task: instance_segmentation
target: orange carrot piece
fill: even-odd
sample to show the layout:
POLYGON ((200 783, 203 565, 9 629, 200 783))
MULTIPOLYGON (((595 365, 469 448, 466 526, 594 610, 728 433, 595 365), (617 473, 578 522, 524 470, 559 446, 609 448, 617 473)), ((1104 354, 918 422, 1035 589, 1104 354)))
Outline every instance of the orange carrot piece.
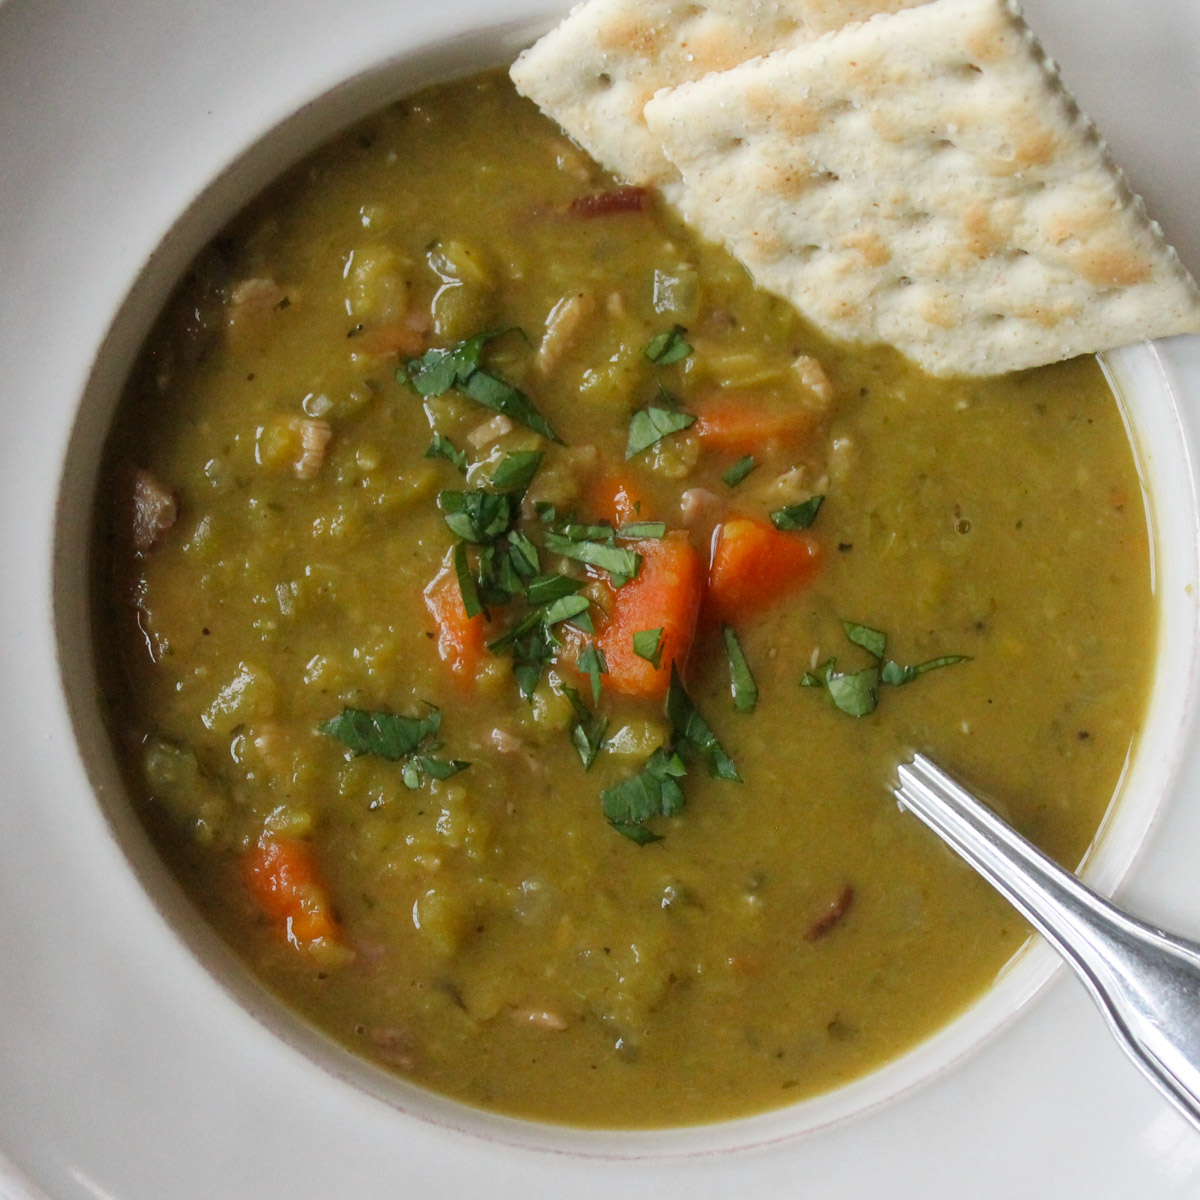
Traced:
POLYGON ((294 838, 278 837, 265 833, 242 859, 243 877, 248 890, 263 911, 283 924, 288 942, 299 948, 309 948, 315 943, 337 944, 340 935, 325 888, 320 881, 312 848, 308 843, 294 838))
POLYGON ((643 561, 637 577, 615 591, 609 617, 598 630, 596 642, 605 655, 608 672, 603 678, 604 685, 621 694, 649 698, 666 696, 673 663, 683 669, 691 648, 703 595, 703 566, 685 533, 672 533, 660 540, 648 539, 635 543, 643 561), (662 628, 660 667, 634 653, 633 634, 662 628))
POLYGON ((608 521, 618 528, 623 525, 651 519, 648 504, 634 482, 626 475, 605 474, 589 490, 587 498, 588 511, 600 519, 608 521))
POLYGON ((820 560, 819 544, 804 534, 778 530, 770 523, 759 519, 739 516, 728 519, 716 529, 708 583, 707 610, 719 620, 730 621, 765 609, 809 581, 820 560))
POLYGON ((359 344, 370 356, 377 357, 393 355, 409 358, 423 354, 427 347, 426 335, 408 324, 398 323, 363 331, 358 337, 359 344))
POLYGON ((726 389, 703 397, 694 406, 698 418, 693 428, 706 448, 732 454, 760 453, 769 442, 780 442, 793 446, 804 441, 816 425, 816 415, 796 402, 751 392, 726 389))
POLYGON ((447 555, 438 573, 423 591, 426 607, 436 626, 438 654, 456 675, 465 680, 474 678, 485 649, 486 625, 482 613, 472 617, 467 616, 453 562, 453 550, 447 555))

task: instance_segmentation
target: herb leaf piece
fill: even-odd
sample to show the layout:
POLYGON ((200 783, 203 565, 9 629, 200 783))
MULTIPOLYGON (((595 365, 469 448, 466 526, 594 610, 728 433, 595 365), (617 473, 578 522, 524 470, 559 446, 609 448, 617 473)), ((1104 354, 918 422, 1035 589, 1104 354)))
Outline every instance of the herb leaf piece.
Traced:
POLYGON ((685 807, 685 796, 678 782, 686 773, 686 766, 678 754, 670 753, 660 746, 651 756, 638 774, 604 791, 601 797, 605 817, 616 831, 640 845, 660 840, 660 836, 647 829, 644 824, 653 817, 676 815, 685 807))
POLYGON ((876 665, 853 673, 845 674, 830 673, 826 679, 825 685, 836 707, 845 714, 856 718, 868 715, 877 708, 880 671, 876 665))
POLYGON ((732 626, 724 625, 722 632, 730 667, 731 686, 734 708, 740 712, 751 712, 756 707, 758 696, 758 689, 737 635, 732 626))
POLYGON ((664 626, 653 629, 643 630, 634 632, 632 636, 633 652, 639 657, 651 663, 655 670, 660 669, 663 650, 663 642, 664 626))
POLYGON ((464 392, 478 403, 503 414, 552 441, 561 443, 561 439, 538 411, 524 392, 491 372, 480 369, 472 373, 462 386, 464 392))
POLYGON ((685 336, 687 331, 684 326, 676 324, 669 330, 655 336, 646 346, 644 350, 645 357, 657 365, 668 365, 685 358, 694 351, 685 336))
POLYGON ((618 584, 636 576, 641 566, 641 555, 630 549, 589 540, 574 541, 569 535, 548 532, 545 538, 545 548, 552 553, 607 571, 618 584))
POLYGON ((759 465, 753 455, 749 454, 742 457, 722 474, 722 479, 730 488, 735 487, 739 484, 759 465))
POLYGON ((405 762, 402 772, 402 780, 410 790, 419 788, 424 778, 443 780, 452 776, 469 767, 471 763, 460 760, 445 760, 432 755, 414 755, 405 762))
POLYGON ((322 723, 318 729, 344 743, 356 756, 371 754, 393 761, 399 761, 415 751, 426 738, 435 736, 440 728, 441 714, 437 708, 433 708, 423 717, 408 717, 385 711, 369 711, 346 706, 340 715, 322 723))
POLYGON ((467 544, 461 540, 455 546, 453 560, 457 580, 466 615, 469 619, 484 612, 484 607, 481 600, 476 580, 470 568, 467 551, 467 544))
POLYGON ((436 397, 455 387, 486 407, 500 412, 552 441, 562 441, 523 392, 497 375, 481 368, 480 364, 484 347, 509 329, 499 329, 478 334, 447 348, 433 348, 417 359, 410 360, 395 373, 399 382, 410 384, 422 397, 436 397))
POLYGON ((701 715, 685 689, 676 666, 672 665, 671 679, 666 702, 666 713, 681 743, 707 760, 711 775, 728 781, 741 782, 741 777, 735 765, 710 727, 701 715))
POLYGON ((435 432, 431 444, 423 457, 431 459, 441 457, 452 463, 459 471, 465 474, 467 466, 467 456, 465 451, 457 449, 449 439, 440 433, 435 432))
POLYGON ((528 580, 525 585, 526 597, 530 605, 537 606, 551 603, 563 597, 574 595, 581 590, 584 582, 559 573, 554 575, 538 575, 528 580))
POLYGON ((825 498, 823 494, 818 494, 801 503, 787 506, 770 513, 770 519, 777 529, 785 531, 806 529, 812 525, 825 498))
POLYGON ((585 771, 590 769, 603 745, 608 725, 608 721, 589 711, 574 687, 563 687, 563 692, 570 701, 576 717, 571 729, 571 740, 580 756, 585 771))
POLYGON ((608 673, 607 663, 604 653, 594 642, 590 642, 580 655, 578 662, 579 669, 589 676, 594 704, 598 704, 601 687, 601 675, 608 673))
POLYGON ((887 636, 883 632, 861 624, 847 621, 842 621, 842 628, 847 638, 853 643, 861 647, 876 660, 882 660, 886 651, 887 636))
POLYGON ((527 490, 543 459, 544 455, 539 451, 514 451, 505 455, 496 468, 490 480, 491 486, 496 489, 523 493, 527 490))
POLYGON ((617 531, 618 538, 631 540, 646 539, 660 539, 665 536, 667 528, 665 522, 646 521, 627 524, 620 527, 617 531))
POLYGON ((447 490, 439 493, 438 502, 447 524, 454 533, 464 540, 480 544, 490 542, 504 533, 512 522, 514 515, 510 495, 503 493, 495 493, 477 489, 470 491, 447 490))
POLYGON ((397 373, 398 380, 408 383, 423 397, 437 396, 466 381, 479 366, 483 350, 488 343, 508 331, 502 329, 481 333, 447 348, 432 348, 419 358, 410 360, 397 373))
POLYGON ((559 598, 547 605, 542 614, 545 624, 549 626, 559 622, 575 618, 586 612, 591 602, 588 597, 580 595, 568 595, 559 598))
POLYGON ((625 458, 630 459, 670 435, 690 427, 698 419, 694 414, 652 406, 634 414, 629 427, 625 458))
POLYGON ((947 655, 938 657, 916 665, 901 665, 892 660, 886 661, 881 670, 881 679, 884 683, 897 686, 909 683, 920 675, 930 671, 970 660, 970 656, 958 655, 947 655))

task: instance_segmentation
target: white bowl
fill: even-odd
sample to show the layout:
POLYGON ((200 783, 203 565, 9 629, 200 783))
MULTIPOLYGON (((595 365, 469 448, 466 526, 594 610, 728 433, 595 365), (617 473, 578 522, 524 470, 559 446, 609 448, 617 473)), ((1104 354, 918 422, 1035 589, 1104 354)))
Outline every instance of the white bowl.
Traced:
MULTIPOLYGON (((558 13, 555 5, 447 0, 436 9, 348 0, 331 13, 317 0, 260 0, 251 10, 200 0, 170 15, 144 0, 89 17, 9 0, 0 16, 0 226, 0 415, 4 431, 0 518, 6 587, 0 590, 3 764, 0 869, 0 1137, 13 1194, 141 1200, 198 1198, 460 1196, 485 1187, 495 1196, 792 1195, 800 1186, 818 1195, 1000 1196, 1046 1194, 1185 1196, 1200 1183, 1200 1141, 1121 1058, 1078 987, 1043 988, 1055 966, 1047 947, 1035 946, 962 1018, 891 1066, 839 1091, 770 1115, 692 1130, 592 1135, 494 1117, 439 1099, 358 1061, 275 1005, 193 913, 125 806, 96 706, 85 606, 87 520, 99 445, 129 363, 158 308, 189 258, 259 186, 346 121, 428 81, 507 58, 558 13)), ((1109 891, 1129 872, 1124 898, 1163 923, 1200 933, 1193 854, 1200 818, 1185 802, 1200 780, 1197 734, 1198 524, 1192 461, 1200 444, 1200 341, 1181 339, 1109 356, 1151 492, 1162 625, 1155 697, 1120 803, 1088 863, 1088 881, 1109 891)), ((1050 25, 1087 0, 1044 1, 1050 25)), ((1163 13, 1185 12, 1190 0, 1160 0, 1163 13)))

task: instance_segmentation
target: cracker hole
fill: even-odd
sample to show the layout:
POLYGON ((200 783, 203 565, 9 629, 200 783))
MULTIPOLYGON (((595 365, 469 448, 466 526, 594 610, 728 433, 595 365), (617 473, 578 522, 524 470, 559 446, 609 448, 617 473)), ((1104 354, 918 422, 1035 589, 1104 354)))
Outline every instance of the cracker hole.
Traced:
POLYGON ((997 324, 1005 320, 1005 315, 998 313, 986 313, 981 316, 980 320, 981 324, 988 326, 997 324))
POLYGON ((911 286, 913 281, 910 277, 903 275, 899 275, 893 281, 893 285, 898 288, 903 288, 911 286))
POLYGON ((605 89, 610 88, 613 84, 613 78, 606 72, 602 72, 597 77, 597 81, 600 86, 605 89))
POLYGON ((983 73, 982 68, 974 63, 968 62, 963 65, 963 71, 969 74, 976 74, 980 75, 983 73))
POLYGON ((944 150, 952 148, 956 145, 951 139, 945 138, 934 139, 931 147, 936 150, 944 150))
POLYGON ((816 255, 820 253, 822 248, 816 244, 809 244, 799 247, 795 252, 795 258, 802 262, 807 262, 812 260, 816 255))
POLYGON ((840 181, 840 176, 834 172, 826 170, 811 174, 811 179, 814 184, 831 183, 840 181))

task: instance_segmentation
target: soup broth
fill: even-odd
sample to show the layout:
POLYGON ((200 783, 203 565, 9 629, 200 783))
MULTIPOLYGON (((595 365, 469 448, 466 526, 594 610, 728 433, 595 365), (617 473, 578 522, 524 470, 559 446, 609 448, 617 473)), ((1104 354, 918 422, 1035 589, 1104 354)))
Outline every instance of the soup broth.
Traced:
POLYGON ((549 1122, 647 1127, 723 1119, 790 1103, 870 1072, 943 1025, 986 988, 1028 935, 1022 920, 889 796, 893 767, 908 749, 922 749, 986 792, 1023 833, 1071 868, 1083 859, 1115 791, 1145 706, 1155 625, 1145 507, 1121 411, 1093 359, 992 380, 933 381, 886 349, 828 344, 719 249, 700 242, 654 196, 618 186, 494 73, 437 87, 370 117, 299 164, 240 215, 195 262, 142 351, 109 438, 97 511, 96 638, 112 731, 139 814, 182 886, 237 953, 282 999, 357 1053, 464 1102, 549 1122))

